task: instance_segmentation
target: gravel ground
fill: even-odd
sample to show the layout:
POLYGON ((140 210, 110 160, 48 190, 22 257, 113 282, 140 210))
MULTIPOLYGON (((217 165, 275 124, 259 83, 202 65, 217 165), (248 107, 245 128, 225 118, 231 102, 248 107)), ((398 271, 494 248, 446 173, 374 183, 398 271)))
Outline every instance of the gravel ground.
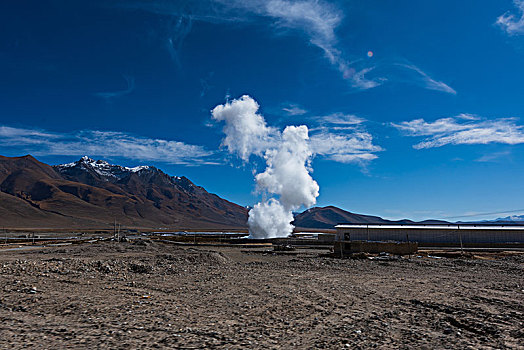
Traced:
POLYGON ((451 349, 524 349, 524 255, 486 255, 474 258, 446 258, 416 257, 390 260, 348 259, 343 260, 321 257, 314 251, 302 250, 285 254, 262 254, 260 249, 204 247, 188 248, 146 241, 129 243, 106 242, 20 251, 0 251, 0 348, 10 349, 25 348, 109 348, 120 349, 143 348, 216 348, 243 349, 247 348, 354 349, 380 348, 451 349))

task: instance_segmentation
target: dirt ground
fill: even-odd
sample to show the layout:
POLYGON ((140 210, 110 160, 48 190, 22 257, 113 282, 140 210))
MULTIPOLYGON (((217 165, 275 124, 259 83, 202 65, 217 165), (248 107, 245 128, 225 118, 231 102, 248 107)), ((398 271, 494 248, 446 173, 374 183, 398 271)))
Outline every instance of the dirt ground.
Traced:
POLYGON ((502 256, 492 259, 416 257, 387 260, 321 258, 313 249, 277 254, 263 253, 265 248, 253 249, 226 247, 183 247, 148 241, 135 241, 126 243, 104 242, 29 250, 0 251, 0 349, 29 348, 106 348, 123 349, 146 348, 205 348, 356 349, 379 348, 452 349, 524 348, 524 255, 502 256))

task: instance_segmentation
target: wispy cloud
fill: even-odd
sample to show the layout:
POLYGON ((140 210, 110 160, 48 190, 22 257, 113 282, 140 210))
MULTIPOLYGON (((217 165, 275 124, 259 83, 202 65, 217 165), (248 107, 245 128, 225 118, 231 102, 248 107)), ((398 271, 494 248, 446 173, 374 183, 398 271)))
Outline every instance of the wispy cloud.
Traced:
POLYGON ((343 13, 339 9, 328 3, 316 0, 291 1, 287 0, 272 0, 268 1, 263 1, 251 2, 254 9, 262 14, 276 19, 276 26, 302 30, 308 34, 311 43, 325 50, 330 57, 334 54, 334 46, 337 40, 335 32, 343 17, 343 13))
POLYGON ((483 119, 479 116, 474 114, 466 113, 462 113, 458 115, 454 118, 460 119, 473 121, 471 120, 479 120, 483 119))
POLYGON ((131 76, 124 75, 124 78, 126 82, 126 89, 114 91, 102 92, 94 93, 94 96, 99 97, 104 99, 108 102, 115 98, 121 97, 129 94, 134 91, 135 85, 135 81, 133 77, 131 76))
POLYGON ((496 162, 501 160, 502 159, 507 159, 505 160, 511 159, 511 152, 510 150, 506 150, 506 151, 490 153, 482 156, 475 161, 480 162, 496 162))
POLYGON ((323 116, 316 117, 319 123, 324 124, 328 124, 348 126, 353 125, 359 125, 365 122, 366 120, 353 114, 346 114, 338 112, 323 116))
POLYGON ((423 119, 417 119, 410 121, 406 121, 399 123, 392 123, 391 125, 409 136, 420 137, 427 137, 423 141, 413 146, 416 149, 424 149, 444 146, 450 144, 454 145, 465 144, 479 144, 500 143, 513 145, 524 143, 524 126, 516 124, 516 118, 482 119, 473 119, 471 115, 465 114, 458 115, 460 116, 439 119, 432 122, 427 122, 423 119))
POLYGON ((341 74, 343 78, 349 81, 351 86, 360 90, 366 90, 380 85, 383 80, 379 79, 370 79, 365 76, 373 67, 355 68, 353 63, 346 58, 339 47, 336 31, 344 17, 343 11, 337 5, 321 0, 216 0, 186 1, 182 2, 174 0, 157 1, 131 0, 112 2, 113 6, 131 9, 138 9, 154 13, 173 16, 175 22, 170 27, 166 36, 167 48, 175 62, 179 65, 179 54, 180 45, 191 29, 193 21, 197 21, 217 23, 223 22, 250 23, 261 19, 270 21, 275 32, 279 34, 287 31, 291 31, 304 35, 311 44, 321 49, 327 59, 341 74))
POLYGON ((149 138, 128 134, 121 132, 84 130, 73 133, 56 133, 43 130, 18 128, 0 126, 0 146, 17 150, 21 149, 25 153, 43 156, 50 155, 85 155, 107 157, 119 157, 143 161, 153 161, 174 164, 197 165, 214 163, 211 157, 214 153, 198 145, 192 145, 177 141, 149 138))
POLYGON ((187 35, 191 32, 192 26, 192 17, 189 15, 181 15, 176 17, 171 25, 168 29, 169 34, 166 43, 167 49, 169 53, 171 58, 175 63, 179 69, 182 67, 179 54, 182 45, 187 35))
POLYGON ((57 137, 57 135, 40 130, 33 129, 15 128, 7 126, 0 126, 0 142, 6 140, 10 140, 15 146, 17 141, 22 143, 29 142, 41 142, 41 140, 49 140, 53 139, 57 137))
MULTIPOLYGON (((339 113, 334 113, 327 116, 311 118, 313 127, 308 127, 310 148, 315 157, 327 159, 342 163, 356 163, 364 166, 368 161, 378 158, 375 153, 383 150, 380 146, 374 145, 372 135, 366 131, 362 124, 365 120, 354 115, 339 113)), ((251 155, 263 156, 268 149, 277 149, 282 142, 282 132, 276 127, 268 126, 264 118, 259 112, 259 104, 249 96, 245 95, 223 105, 219 105, 212 110, 213 120, 226 122, 223 131, 227 135, 222 142, 222 146, 226 147, 231 153, 236 153, 243 161, 248 161, 251 155)))
MULTIPOLYGON (((393 62, 379 62, 374 59, 357 59, 343 50, 337 33, 344 19, 345 15, 342 2, 331 2, 324 0, 211 0, 189 1, 165 0, 159 1, 137 0, 116 0, 110 5, 130 9, 141 10, 173 17, 173 23, 162 36, 167 43, 167 49, 179 66, 179 53, 181 44, 189 33, 194 22, 229 23, 260 23, 278 35, 291 33, 303 37, 312 45, 318 48, 329 62, 348 83, 350 87, 358 91, 375 88, 387 82, 395 82, 398 66, 393 62)), ((416 72, 417 76, 410 81, 427 89, 456 94, 455 90, 446 84, 433 78, 415 65, 407 65, 403 68, 416 72)))
POLYGON ((445 83, 434 79, 428 74, 418 67, 412 64, 401 64, 397 64, 397 65, 406 69, 414 72, 418 74, 418 78, 412 79, 415 81, 420 80, 422 86, 427 89, 432 90, 439 91, 455 95, 458 93, 454 89, 445 83))
POLYGON ((207 93, 207 92, 214 86, 210 85, 210 81, 213 77, 214 76, 214 72, 209 72, 205 78, 201 78, 200 80, 201 88, 200 97, 203 98, 207 93))
POLYGON ((319 132, 313 134, 310 138, 312 149, 316 154, 337 162, 346 163, 357 163, 361 164, 379 157, 375 153, 383 150, 380 146, 374 145, 372 135, 367 132, 362 131, 358 131, 350 133, 336 133, 328 129, 324 129, 319 132))
POLYGON ((507 34, 512 35, 517 35, 524 34, 524 0, 514 0, 513 2, 518 11, 518 15, 508 12, 498 17, 495 23, 503 29, 507 34))
POLYGON ((287 115, 292 116, 297 116, 306 114, 308 111, 300 106, 296 104, 287 104, 286 106, 282 108, 282 111, 286 113, 287 115))
POLYGON ((314 117, 319 126, 311 129, 311 135, 310 140, 312 149, 316 155, 341 163, 355 163, 363 165, 372 160, 379 157, 375 153, 383 151, 383 148, 374 144, 372 135, 366 129, 364 125, 365 119, 352 114, 346 114, 339 112, 324 116, 314 117))
POLYGON ((358 71, 345 64, 344 65, 343 69, 345 77, 350 77, 351 81, 351 85, 355 88, 362 90, 372 89, 381 85, 388 79, 383 77, 371 79, 366 77, 366 74, 373 71, 376 67, 371 67, 363 68, 358 71))
POLYGON ((279 34, 289 29, 305 35, 311 44, 321 49, 327 59, 341 74, 344 79, 348 80, 353 87, 361 90, 365 90, 380 85, 379 81, 367 79, 365 75, 371 68, 357 70, 350 61, 345 58, 339 46, 339 42, 336 32, 344 17, 343 11, 337 5, 321 0, 217 0, 213 1, 246 11, 259 17, 267 18, 273 20, 273 26, 279 34))
MULTIPOLYGON (((342 9, 334 4, 319 0, 272 0, 268 1, 260 0, 214 0, 221 3, 235 4, 261 16, 273 19, 275 27, 292 29, 307 35, 310 43, 321 49, 328 60, 335 67, 354 89, 361 90, 368 90, 379 86, 387 82, 395 80, 390 72, 385 72, 383 76, 377 75, 378 67, 382 70, 391 70, 395 64, 389 63, 381 63, 371 64, 371 61, 359 59, 350 61, 341 50, 336 32, 345 16, 342 9)), ((404 68, 414 71, 420 76, 415 80, 421 80, 424 88, 453 94, 457 92, 444 82, 436 80, 415 65, 404 65, 404 68)))
POLYGON ((290 28, 304 33, 308 36, 310 43, 321 49, 328 60, 342 75, 344 79, 349 80, 352 87, 362 90, 373 88, 381 84, 380 80, 367 79, 364 75, 374 68, 362 68, 358 70, 354 68, 352 63, 347 60, 338 46, 338 40, 336 32, 344 16, 342 10, 331 4, 323 1, 315 0, 304 0, 300 1, 282 0, 271 0, 269 1, 255 1, 251 3, 252 9, 264 16, 274 18, 276 27, 281 28, 290 28))

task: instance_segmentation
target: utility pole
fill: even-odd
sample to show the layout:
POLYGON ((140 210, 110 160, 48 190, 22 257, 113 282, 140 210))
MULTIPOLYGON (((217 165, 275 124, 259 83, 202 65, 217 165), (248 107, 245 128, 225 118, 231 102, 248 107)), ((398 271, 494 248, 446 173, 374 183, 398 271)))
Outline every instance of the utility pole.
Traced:
POLYGON ((464 254, 463 244, 461 231, 460 230, 460 225, 457 226, 458 228, 459 237, 461 249, 461 253, 464 254))

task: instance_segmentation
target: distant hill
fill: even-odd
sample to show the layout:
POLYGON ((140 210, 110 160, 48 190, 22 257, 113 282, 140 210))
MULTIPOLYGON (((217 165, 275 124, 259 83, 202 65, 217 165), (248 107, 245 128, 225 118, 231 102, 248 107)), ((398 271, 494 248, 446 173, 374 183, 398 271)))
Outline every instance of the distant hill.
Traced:
POLYGON ((520 224, 524 223, 524 215, 511 215, 513 216, 509 216, 495 219, 496 220, 491 220, 492 222, 501 223, 515 223, 520 224))
POLYGON ((247 209, 207 192, 204 188, 197 186, 185 177, 170 176, 153 166, 145 166, 130 168, 110 164, 101 160, 96 161, 85 156, 76 162, 52 167, 39 161, 29 155, 22 157, 0 157, 0 227, 110 227, 115 219, 123 225, 149 228, 170 227, 183 229, 200 228, 245 228, 247 220, 247 209))
POLYGON ((486 220, 470 222, 460 222, 458 223, 477 224, 501 225, 524 225, 524 215, 513 215, 511 216, 503 217, 492 220, 486 220))
POLYGON ((387 223, 388 221, 376 216, 362 215, 349 212, 333 206, 328 206, 326 207, 313 207, 295 216, 294 225, 298 227, 309 228, 321 228, 325 229, 334 228, 334 226, 341 223, 364 224, 370 224, 387 223))
POLYGON ((446 224, 449 222, 437 220, 427 220, 420 222, 415 222, 407 219, 395 221, 387 220, 377 216, 363 215, 349 212, 334 206, 327 206, 325 207, 317 207, 311 208, 301 213, 296 215, 293 223, 297 228, 326 229, 333 229, 335 225, 340 224, 412 224, 416 223, 421 224, 446 224))

